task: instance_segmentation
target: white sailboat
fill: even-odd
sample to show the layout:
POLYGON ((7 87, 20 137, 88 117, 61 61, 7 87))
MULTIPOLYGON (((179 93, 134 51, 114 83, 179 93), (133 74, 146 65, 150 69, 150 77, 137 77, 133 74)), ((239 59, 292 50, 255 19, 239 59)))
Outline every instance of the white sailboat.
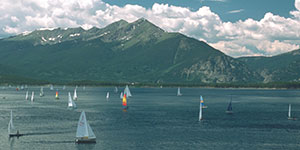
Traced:
POLYGON ((82 111, 82 112, 79 119, 77 129, 75 142, 78 143, 96 143, 96 137, 91 128, 89 124, 86 119, 86 116, 84 111, 82 111))
POLYGON ((128 86, 127 84, 126 87, 124 90, 124 94, 128 95, 127 96, 127 97, 131 97, 132 95, 128 86))
POLYGON ((29 97, 28 92, 27 90, 25 97, 25 98, 27 101, 29 97))
POLYGON ((63 90, 67 89, 66 88, 65 84, 63 87, 63 90))
POLYGON ((117 93, 118 92, 118 88, 116 86, 114 92, 117 93))
POLYGON ((204 105, 204 101, 202 96, 200 96, 200 99, 202 103, 202 108, 208 108, 208 106, 204 105))
POLYGON ((120 99, 123 99, 123 92, 121 92, 120 97, 120 99))
POLYGON ((200 103, 199 114, 199 120, 200 122, 203 118, 202 117, 202 108, 203 110, 202 105, 202 101, 200 99, 200 103))
POLYGON ((41 87, 40 92, 40 97, 43 97, 44 96, 43 87, 41 87))
POLYGON ((178 87, 177 94, 177 96, 182 96, 181 89, 180 91, 180 87, 178 87))
POLYGON ((78 96, 77 98, 77 88, 75 88, 74 91, 73 100, 77 100, 78 96))
POLYGON ((291 104, 289 104, 288 115, 288 120, 297 120, 297 118, 292 117, 291 112, 291 104))
POLYGON ((77 108, 76 104, 75 103, 72 99, 70 92, 68 94, 68 108, 74 108, 72 109, 77 108))
POLYGON ((54 89, 52 84, 51 86, 50 84, 50 90, 53 90, 54 89))
POLYGON ((17 131, 14 127, 13 122, 13 118, 12 109, 10 115, 10 120, 8 126, 8 133, 9 137, 17 136, 18 137, 23 135, 24 134, 20 134, 18 129, 17 131))
POLYGON ((32 103, 34 100, 34 91, 32 91, 31 100, 32 103))
POLYGON ((107 101, 108 100, 110 95, 109 92, 107 92, 106 97, 107 101))

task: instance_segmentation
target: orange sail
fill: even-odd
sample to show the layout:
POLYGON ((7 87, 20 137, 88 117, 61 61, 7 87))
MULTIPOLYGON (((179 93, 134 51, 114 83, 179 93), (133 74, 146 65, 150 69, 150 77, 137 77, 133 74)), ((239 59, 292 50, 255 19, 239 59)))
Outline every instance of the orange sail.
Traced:
POLYGON ((58 95, 58 91, 56 91, 56 95, 55 98, 58 99, 59 99, 58 95))
POLYGON ((127 107, 127 103, 126 94, 124 94, 122 103, 123 107, 123 109, 126 109, 127 107))

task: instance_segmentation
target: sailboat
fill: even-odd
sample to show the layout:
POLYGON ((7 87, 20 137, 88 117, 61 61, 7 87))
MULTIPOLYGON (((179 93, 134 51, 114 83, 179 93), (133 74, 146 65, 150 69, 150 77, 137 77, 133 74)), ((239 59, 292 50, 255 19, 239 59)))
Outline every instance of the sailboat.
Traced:
POLYGON ((65 90, 66 88, 65 84, 62 89, 65 90))
POLYGON ((131 97, 132 95, 128 86, 127 84, 126 87, 124 90, 124 96, 126 93, 127 97, 131 97))
POLYGON ((53 90, 53 85, 50 85, 50 90, 53 90))
POLYGON ((75 142, 78 143, 96 143, 96 137, 91 128, 89 124, 86 119, 86 116, 84 111, 82 111, 82 112, 79 119, 77 129, 75 142))
POLYGON ((29 100, 27 99, 29 98, 28 91, 26 91, 25 100, 29 100))
POLYGON ((117 93, 118 92, 118 88, 116 86, 114 92, 117 93))
POLYGON ((44 96, 43 87, 41 87, 40 92, 40 97, 43 97, 44 96))
POLYGON ((288 120, 297 120, 297 118, 293 118, 291 115, 291 104, 289 104, 288 115, 288 120))
POLYGON ((228 105, 226 112, 228 114, 233 114, 232 105, 232 96, 231 99, 228 105))
POLYGON ((68 94, 68 108, 77 108, 77 107, 74 101, 72 99, 70 91, 68 94))
POLYGON ((200 96, 200 99, 202 103, 202 108, 207 108, 209 107, 204 105, 204 101, 202 96, 200 96))
POLYGON ((180 87, 178 87, 177 94, 177 96, 182 96, 181 89, 180 91, 180 87))
POLYGON ((110 95, 109 92, 107 92, 106 97, 107 101, 108 100, 110 95))
POLYGON ((58 94, 59 94, 57 90, 56 93, 55 97, 58 101, 59 97, 58 94))
POLYGON ((77 98, 77 88, 75 88, 74 91, 73 99, 76 100, 77 100, 78 96, 77 98))
POLYGON ((122 102, 123 110, 127 110, 128 109, 127 102, 127 98, 126 94, 124 94, 122 102))
POLYGON ((32 91, 31 100, 32 103, 34 100, 34 91, 32 91))
POLYGON ((202 108, 203 110, 202 105, 203 100, 200 100, 200 104, 199 113, 199 120, 200 122, 203 118, 202 117, 202 108))
POLYGON ((12 137, 17 136, 18 137, 23 135, 24 134, 20 134, 18 129, 17 131, 14 127, 13 122, 13 120, 12 109, 10 115, 10 120, 8 126, 8 131, 9 137, 12 137))
POLYGON ((123 99, 123 92, 121 92, 120 97, 120 99, 123 99))

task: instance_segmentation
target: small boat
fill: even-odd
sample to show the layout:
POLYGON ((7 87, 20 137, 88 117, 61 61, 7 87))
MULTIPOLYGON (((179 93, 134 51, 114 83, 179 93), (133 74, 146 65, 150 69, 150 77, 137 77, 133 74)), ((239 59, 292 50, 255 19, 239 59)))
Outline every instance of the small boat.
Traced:
POLYGON ((109 92, 107 92, 106 97, 107 101, 108 100, 110 95, 109 92))
POLYGON ((86 119, 86 116, 84 111, 82 111, 82 112, 79 119, 77 129, 75 143, 96 143, 96 137, 89 124, 86 119))
POLYGON ((180 87, 178 87, 177 94, 177 96, 182 96, 181 89, 180 91, 180 87))
POLYGON ((289 104, 288 115, 288 120, 297 120, 297 118, 292 117, 291 114, 291 104, 289 104))
POLYGON ((123 99, 123 92, 121 92, 120 97, 120 99, 123 99))
POLYGON ((43 87, 41 87, 40 92, 40 97, 43 97, 44 96, 43 87))
POLYGON ((87 87, 83 86, 83 90, 87 89, 85 88, 87 87))
POLYGON ((18 129, 17 131, 14 127, 13 122, 13 118, 12 109, 10 115, 10 120, 8 126, 8 133, 9 137, 13 137, 16 136, 18 137, 23 135, 24 134, 20 134, 18 129))
POLYGON ((55 97, 58 101, 59 97, 58 94, 59 94, 57 90, 56 93, 55 97))
POLYGON ((233 114, 232 105, 232 95, 231 98, 226 111, 227 114, 233 114))
POLYGON ((28 100, 29 98, 28 91, 26 91, 25 100, 28 100))
POLYGON ((32 103, 34 100, 34 91, 32 91, 31 100, 32 103))
POLYGON ((114 92, 117 93, 118 92, 118 88, 116 86, 114 92))
POLYGON ((122 104, 123 108, 123 110, 127 110, 128 109, 127 102, 127 97, 125 93, 123 96, 122 104))
POLYGON ((203 120, 202 113, 203 108, 202 107, 202 102, 204 102, 200 100, 200 104, 199 113, 199 121, 203 120))
POLYGON ((77 98, 77 88, 75 88, 74 91, 73 100, 77 100, 78 96, 77 98))
POLYGON ((65 84, 62 89, 65 90, 66 88, 65 84))
POLYGON ((202 96, 200 96, 200 101, 202 102, 201 105, 202 103, 202 108, 208 108, 208 106, 204 105, 204 101, 202 96))
POLYGON ((50 84, 50 90, 53 90, 54 89, 52 84, 51 86, 50 84))
POLYGON ((75 103, 72 99, 70 92, 68 94, 68 108, 72 108, 73 109, 77 108, 76 104, 75 103))
POLYGON ((124 90, 124 96, 126 93, 127 97, 131 97, 132 95, 128 86, 127 84, 126 87, 124 90))

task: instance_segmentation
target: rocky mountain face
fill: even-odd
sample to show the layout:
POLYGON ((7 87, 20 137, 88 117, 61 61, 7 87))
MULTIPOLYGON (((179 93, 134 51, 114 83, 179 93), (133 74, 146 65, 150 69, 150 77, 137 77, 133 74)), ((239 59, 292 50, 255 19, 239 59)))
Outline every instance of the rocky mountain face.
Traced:
MULTIPOLYGON (((210 46, 204 42, 191 38, 179 33, 172 33, 166 32, 143 18, 131 23, 121 20, 100 29, 95 27, 88 30, 80 28, 73 28, 63 29, 59 28, 51 30, 37 30, 30 33, 18 35, 0 40, 0 68, 5 68, 9 72, 0 72, 0 74, 11 74, 39 80, 45 80, 53 82, 83 80, 88 80, 108 82, 133 82, 156 83, 229 83, 233 82, 240 83, 266 82, 277 80, 273 74, 278 73, 271 70, 264 70, 267 68, 262 68, 259 62, 265 63, 267 58, 242 58, 236 59, 226 55, 210 46), (259 70, 256 66, 260 66, 259 70)), ((294 66, 300 61, 295 60, 295 62, 291 61, 289 70, 300 69, 294 66)), ((299 76, 291 73, 291 80, 299 76)), ((270 66, 272 66, 271 60, 268 60, 270 66)))

